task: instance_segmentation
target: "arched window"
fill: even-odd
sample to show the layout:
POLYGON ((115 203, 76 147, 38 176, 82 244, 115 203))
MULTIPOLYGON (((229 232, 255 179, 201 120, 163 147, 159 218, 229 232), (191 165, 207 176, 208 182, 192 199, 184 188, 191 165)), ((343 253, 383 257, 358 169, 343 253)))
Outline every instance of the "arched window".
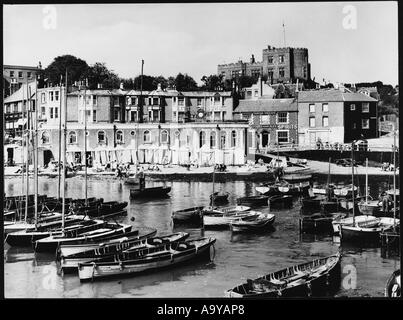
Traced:
POLYGON ((202 130, 199 134, 199 146, 200 148, 203 147, 203 146, 206 142, 206 133, 203 131, 202 130))
POLYGON ((77 142, 77 135, 75 131, 71 131, 69 134, 68 139, 69 144, 76 144, 77 142))
POLYGON ((226 143, 226 134, 225 132, 221 132, 220 139, 220 147, 221 149, 225 149, 226 143))
POLYGON ((106 136, 105 131, 98 131, 98 143, 106 143, 106 136))
POLYGON ((161 143, 168 143, 168 140, 169 138, 167 130, 163 130, 161 133, 161 143))
POLYGON ((146 142, 151 142, 151 135, 150 131, 146 130, 145 132, 144 130, 143 141, 146 142))
POLYGON ((122 143, 124 142, 124 138, 123 133, 121 130, 118 130, 116 133, 116 142, 118 143, 122 143))
POLYGON ((50 143, 50 136, 48 132, 46 131, 45 130, 42 134, 42 142, 43 144, 50 143))
POLYGON ((236 147, 236 144, 237 134, 235 130, 234 129, 231 133, 231 147, 236 147))
POLYGON ((216 132, 214 131, 212 131, 210 137, 210 148, 215 148, 216 146, 216 132))

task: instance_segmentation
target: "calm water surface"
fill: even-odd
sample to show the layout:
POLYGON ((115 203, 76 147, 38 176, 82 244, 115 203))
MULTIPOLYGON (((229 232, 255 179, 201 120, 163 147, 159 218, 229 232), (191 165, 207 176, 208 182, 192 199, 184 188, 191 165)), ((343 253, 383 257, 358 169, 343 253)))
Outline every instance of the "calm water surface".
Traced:
MULTIPOLYGON (((202 235, 215 237, 217 241, 215 245, 215 258, 213 262, 202 261, 157 272, 133 277, 81 284, 76 275, 58 276, 53 254, 35 254, 31 248, 10 248, 7 244, 4 250, 5 260, 5 296, 9 298, 14 297, 39 298, 79 298, 192 297, 222 297, 225 290, 229 289, 249 278, 254 278, 270 272, 337 252, 339 248, 338 239, 328 236, 300 235, 298 224, 300 204, 296 197, 292 209, 271 211, 276 215, 275 229, 259 235, 233 234, 229 231, 203 231, 199 229, 173 228, 170 217, 172 211, 194 206, 207 205, 212 186, 210 182, 166 182, 172 186, 171 198, 156 200, 129 200, 129 188, 113 178, 89 178, 88 183, 88 196, 102 197, 106 201, 128 201, 128 216, 119 220, 137 227, 148 226, 158 229, 158 235, 179 231, 188 231, 193 239, 202 235)), ((367 296, 376 297, 383 296, 385 284, 389 276, 395 269, 400 268, 400 258, 392 254, 385 257, 379 248, 342 247, 342 270, 344 279, 340 290, 336 296, 367 296)), ((225 190, 231 194, 230 203, 235 205, 236 197, 255 194, 255 187, 259 183, 244 181, 217 182, 215 189, 225 190)), ((84 197, 84 177, 75 177, 67 180, 66 197, 84 197)), ((370 177, 370 193, 375 197, 392 182, 388 177, 370 177)), ((57 179, 41 177, 39 181, 40 194, 57 195, 57 179)), ((5 191, 8 196, 21 194, 21 178, 5 178, 5 191)), ((349 183, 349 177, 337 178, 332 176, 332 181, 340 184, 349 183)), ((361 192, 364 192, 365 177, 361 177, 359 181, 361 192)), ((316 176, 315 180, 321 183, 326 181, 326 176, 316 176)), ((161 181, 148 181, 149 186, 165 184, 161 181)), ((268 211, 264 207, 257 210, 268 211)))

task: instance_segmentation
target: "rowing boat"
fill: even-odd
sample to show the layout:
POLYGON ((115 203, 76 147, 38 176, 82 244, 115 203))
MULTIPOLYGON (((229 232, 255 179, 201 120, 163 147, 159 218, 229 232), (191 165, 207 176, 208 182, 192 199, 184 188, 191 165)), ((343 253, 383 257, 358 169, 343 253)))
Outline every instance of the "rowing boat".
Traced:
POLYGON ((236 220, 232 220, 230 223, 230 228, 232 232, 254 232, 264 230, 266 229, 273 224, 275 219, 275 215, 273 214, 267 214, 269 213, 264 214, 262 213, 256 217, 247 219, 243 218, 239 218, 236 220))

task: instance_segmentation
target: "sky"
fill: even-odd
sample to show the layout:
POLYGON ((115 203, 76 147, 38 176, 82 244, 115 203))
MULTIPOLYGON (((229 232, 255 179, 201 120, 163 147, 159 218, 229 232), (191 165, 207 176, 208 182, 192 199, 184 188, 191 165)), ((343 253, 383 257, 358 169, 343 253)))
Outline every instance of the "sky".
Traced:
POLYGON ((101 61, 121 77, 127 78, 139 75, 141 71, 141 59, 144 59, 144 74, 152 75, 175 76, 180 72, 189 74, 200 84, 202 76, 217 73, 217 64, 249 60, 253 53, 257 62, 262 60, 262 50, 269 45, 277 47, 308 47, 312 75, 317 82, 350 83, 380 81, 394 86, 398 84, 398 16, 397 2, 391 1, 376 2, 266 3, 120 4, 102 4, 38 5, 3 5, 3 64, 36 66, 40 60, 43 67, 49 65, 57 55, 71 54, 84 60, 90 65, 101 61))

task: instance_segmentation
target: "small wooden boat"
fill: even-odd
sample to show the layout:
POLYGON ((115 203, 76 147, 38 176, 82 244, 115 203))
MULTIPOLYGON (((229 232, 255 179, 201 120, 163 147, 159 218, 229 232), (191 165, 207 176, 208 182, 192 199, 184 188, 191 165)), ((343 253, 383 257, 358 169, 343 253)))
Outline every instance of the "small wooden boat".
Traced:
POLYGON ((369 200, 362 199, 360 203, 358 203, 358 208, 360 213, 364 215, 371 215, 376 216, 379 212, 381 208, 381 207, 378 200, 374 200, 371 198, 367 199, 369 200))
POLYGON ((326 196, 322 195, 315 195, 317 196, 312 196, 305 198, 304 198, 300 201, 302 202, 301 211, 306 214, 309 214, 322 211, 321 210, 321 203, 326 200, 326 196))
POLYGON ((279 190, 277 185, 273 183, 274 184, 268 184, 260 185, 254 189, 262 195, 267 196, 280 194, 279 190))
POLYGON ((248 279, 246 283, 244 283, 230 290, 226 291, 225 296, 228 297, 249 298, 268 297, 312 297, 323 296, 331 292, 336 291, 340 284, 341 272, 340 264, 341 254, 338 253, 327 257, 316 259, 310 262, 291 267, 275 272, 271 273, 259 278, 252 280, 248 279))
POLYGON ((273 225, 275 219, 275 215, 273 214, 263 214, 263 213, 253 218, 249 218, 247 219, 243 218, 239 218, 230 222, 230 228, 232 232, 254 232, 264 230, 273 225))
POLYGON ((135 177, 129 177, 125 179, 124 184, 127 185, 139 185, 139 179, 135 177))
MULTIPOLYGON (((340 225, 340 237, 342 241, 348 241, 375 242, 379 243, 380 239, 380 232, 393 228, 394 224, 393 218, 385 217, 380 217, 375 221, 370 223, 360 222, 356 222, 355 224, 349 225, 344 224, 340 225)), ((395 218, 395 223, 399 224, 400 220, 395 218)))
MULTIPOLYGON (((348 198, 352 197, 353 190, 353 186, 352 185, 348 185, 348 186, 339 187, 335 187, 333 191, 334 195, 337 197, 343 197, 348 198)), ((354 186, 354 194, 357 195, 358 191, 358 187, 356 186, 354 186)))
POLYGON ((132 253, 135 251, 139 251, 148 248, 154 248, 160 246, 165 246, 166 244, 184 240, 189 237, 189 233, 181 232, 159 237, 151 237, 140 239, 138 237, 132 238, 128 238, 126 237, 112 240, 107 242, 99 243, 98 246, 89 250, 69 255, 60 254, 60 268, 64 273, 72 271, 77 271, 78 265, 79 263, 83 263, 87 261, 96 261, 101 260, 105 261, 105 258, 116 255, 122 252, 127 253, 127 252, 132 253))
POLYGON ((204 215, 203 218, 203 224, 206 229, 213 228, 217 229, 218 228, 228 228, 230 225, 232 221, 237 220, 241 218, 245 220, 251 219, 255 218, 261 214, 261 212, 253 211, 247 211, 243 212, 240 212, 220 214, 214 214, 204 215))
POLYGON ((202 212, 204 208, 203 206, 198 206, 200 207, 194 207, 176 211, 175 210, 172 214, 172 219, 174 223, 198 223, 198 224, 202 223, 203 216, 203 212, 202 212))
POLYGON ((89 243, 96 241, 102 241, 103 237, 108 237, 112 235, 123 234, 131 231, 132 227, 131 225, 127 225, 107 222, 97 219, 98 223, 91 226, 84 226, 80 228, 74 230, 70 230, 58 235, 51 235, 45 238, 40 239, 34 242, 33 245, 35 252, 56 252, 58 246, 65 243, 70 244, 79 244, 88 242, 89 243))
POLYGON ((400 244, 400 225, 396 225, 396 227, 388 229, 381 231, 380 236, 381 246, 385 248, 399 248, 400 244))
MULTIPOLYGON (((333 231, 336 235, 340 233, 340 226, 343 225, 353 225, 354 221, 354 219, 351 215, 351 217, 336 219, 332 221, 333 231)), ((379 223, 377 218, 373 216, 364 215, 360 215, 355 217, 355 222, 359 224, 367 225, 371 225, 379 223)))
POLYGON ((244 205, 252 207, 257 206, 267 206, 268 204, 268 202, 269 196, 261 195, 257 195, 259 196, 252 196, 242 197, 237 199, 237 204, 240 205, 244 205))
POLYGON ((203 208, 203 215, 223 215, 228 214, 239 213, 248 211, 252 208, 247 206, 235 205, 237 206, 214 207, 209 206, 203 208))
POLYGON ((167 197, 169 192, 171 191, 171 187, 148 187, 150 188, 136 189, 130 189, 130 199, 147 198, 156 198, 167 197))
POLYGON ((219 204, 223 204, 228 202, 229 193, 227 192, 214 192, 214 193, 210 195, 210 204, 213 205, 219 204))
POLYGON ((268 203, 270 207, 291 207, 293 202, 293 197, 290 195, 273 195, 275 196, 270 196, 268 199, 268 203))
POLYGON ((333 232, 333 228, 332 223, 334 220, 341 219, 346 217, 346 213, 335 213, 329 214, 315 213, 304 217, 300 217, 300 229, 302 232, 315 233, 329 232, 329 233, 333 232))
POLYGON ((400 298, 401 296, 401 273, 400 268, 392 273, 387 282, 385 290, 385 297, 394 298, 400 298))
POLYGON ((197 258, 201 258, 207 256, 211 261, 212 257, 211 249, 217 239, 213 238, 202 238, 196 240, 181 242, 170 243, 158 248, 147 248, 142 251, 137 251, 120 255, 114 259, 107 258, 106 261, 97 261, 82 263, 78 264, 78 269, 80 281, 89 281, 107 277, 116 276, 132 275, 152 270, 160 269, 184 263, 197 258))

